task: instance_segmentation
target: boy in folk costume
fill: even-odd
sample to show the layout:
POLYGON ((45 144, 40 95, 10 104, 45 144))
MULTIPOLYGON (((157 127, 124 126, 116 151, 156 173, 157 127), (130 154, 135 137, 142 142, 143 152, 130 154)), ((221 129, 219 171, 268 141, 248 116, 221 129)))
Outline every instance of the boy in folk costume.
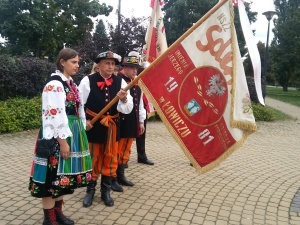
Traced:
POLYGON ((122 89, 128 84, 120 77, 113 75, 115 65, 119 64, 121 57, 110 51, 99 53, 95 61, 98 65, 98 72, 85 77, 81 81, 79 87, 83 94, 83 103, 85 108, 87 123, 87 135, 89 143, 89 147, 92 159, 92 181, 87 187, 87 192, 83 202, 83 207, 89 207, 92 203, 98 178, 101 173, 101 198, 107 206, 114 206, 114 201, 110 195, 110 191, 112 183, 112 176, 116 177, 118 144, 119 136, 119 112, 126 114, 130 113, 133 107, 132 96, 122 89), (117 95, 120 99, 109 109, 92 125, 90 121, 117 95))
MULTIPOLYGON (((130 156, 130 149, 132 145, 134 139, 138 137, 144 133, 144 121, 146 118, 146 113, 143 102, 143 94, 139 86, 136 84, 130 89, 130 93, 133 98, 133 110, 128 114, 120 114, 120 137, 118 153, 118 158, 117 179, 118 183, 127 186, 133 186, 134 184, 126 179, 125 174, 125 165, 128 161, 130 156)), ((119 73, 119 76, 123 78, 128 84, 136 77, 138 68, 140 67, 139 60, 137 56, 125 56, 123 62, 123 73, 119 73)), ((123 191, 121 190, 115 190, 118 191, 123 191)))

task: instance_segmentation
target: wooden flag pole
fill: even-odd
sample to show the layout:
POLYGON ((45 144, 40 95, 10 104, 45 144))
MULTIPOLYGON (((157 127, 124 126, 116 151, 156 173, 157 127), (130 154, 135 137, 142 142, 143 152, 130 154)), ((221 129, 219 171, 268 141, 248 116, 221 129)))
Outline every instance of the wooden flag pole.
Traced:
MULTIPOLYGON (((198 21, 187 31, 178 39, 161 55, 157 58, 142 72, 130 83, 122 90, 127 91, 134 86, 134 84, 138 82, 147 72, 149 70, 153 67, 164 57, 179 43, 181 42, 189 35, 199 26, 210 16, 224 4, 228 1, 232 1, 230 0, 221 0, 198 21)), ((110 108, 119 100, 119 96, 115 96, 91 121, 91 124, 93 124, 110 108)))
MULTIPOLYGON (((102 115, 116 103, 119 99, 119 98, 120 97, 116 96, 99 112, 90 122, 92 124, 94 124, 102 115)), ((138 76, 122 90, 127 91, 134 86, 134 84, 141 78, 138 76)))

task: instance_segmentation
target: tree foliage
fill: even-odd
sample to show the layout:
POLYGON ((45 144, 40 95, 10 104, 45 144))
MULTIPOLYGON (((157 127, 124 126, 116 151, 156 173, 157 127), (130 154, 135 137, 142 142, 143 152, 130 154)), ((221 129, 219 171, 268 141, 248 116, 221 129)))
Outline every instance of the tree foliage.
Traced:
POLYGON ((110 45, 110 40, 106 32, 104 24, 102 20, 100 20, 97 25, 96 28, 95 33, 91 34, 92 33, 87 33, 83 41, 78 44, 78 45, 72 47, 79 52, 81 58, 80 62, 86 64, 84 63, 89 63, 94 61, 97 55, 101 52, 108 50, 108 49, 110 45))
MULTIPOLYGON (((198 0, 188 0, 190 1, 182 0, 165 0, 165 4, 162 11, 165 11, 164 23, 166 30, 167 41, 170 46, 173 43, 191 27, 195 23, 205 15, 211 8, 218 3, 218 0, 202 0, 200 4, 198 0)), ((246 53, 244 36, 243 35, 239 20, 239 15, 237 10, 235 7, 235 16, 234 21, 238 39, 239 46, 242 56, 246 53)), ((250 3, 245 2, 245 6, 249 19, 251 23, 256 21, 256 17, 257 13, 251 11, 251 7, 250 3)))
POLYGON ((10 54, 22 54, 26 53, 37 57, 46 56, 54 56, 64 45, 65 42, 67 46, 72 46, 76 45, 85 38, 87 33, 91 32, 93 28, 93 20, 89 17, 95 17, 99 15, 108 15, 112 11, 112 7, 105 4, 100 4, 95 0, 88 1, 84 0, 0 0, 0 25, 1 35, 8 40, 7 45, 10 54))
POLYGON ((94 61, 99 53, 103 52, 108 50, 110 45, 110 40, 106 32, 106 29, 104 24, 102 20, 100 20, 97 25, 95 31, 95 33, 91 34, 90 33, 86 34, 86 36, 83 42, 79 43, 79 45, 72 47, 79 53, 80 57, 80 67, 78 73, 79 74, 73 77, 73 78, 78 85, 80 81, 85 75, 90 73, 94 63, 94 61))
POLYGON ((147 21, 145 17, 139 18, 131 17, 133 18, 125 18, 122 14, 120 17, 120 32, 117 25, 115 28, 112 24, 109 24, 109 34, 111 38, 111 50, 114 51, 119 54, 123 57, 131 51, 134 50, 140 51, 145 42, 145 37, 146 31, 147 21))
POLYGON ((98 38, 107 38, 108 36, 106 30, 106 28, 102 19, 101 18, 97 24, 96 28, 95 33, 96 34, 100 37, 98 38))
POLYGON ((274 20, 274 38, 271 44, 270 54, 270 58, 272 61, 271 67, 274 74, 278 83, 282 86, 284 91, 287 91, 289 83, 296 83, 300 84, 300 67, 299 63, 300 59, 300 12, 300 0, 274 0, 275 10, 278 16, 278 18, 274 20))

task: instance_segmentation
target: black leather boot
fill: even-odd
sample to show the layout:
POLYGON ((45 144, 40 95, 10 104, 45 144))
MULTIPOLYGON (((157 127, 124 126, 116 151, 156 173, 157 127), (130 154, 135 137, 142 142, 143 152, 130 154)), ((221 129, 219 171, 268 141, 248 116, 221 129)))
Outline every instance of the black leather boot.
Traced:
POLYGON ((127 186, 134 186, 134 182, 133 184, 132 182, 127 180, 125 176, 125 164, 119 164, 116 173, 117 171, 117 180, 119 184, 127 186))
POLYGON ((113 206, 114 204, 114 200, 111 198, 110 193, 112 181, 112 177, 110 176, 103 176, 102 174, 101 183, 101 198, 104 202, 106 206, 113 206))
POLYGON ((56 220, 56 218, 55 207, 51 208, 53 209, 43 209, 44 213, 44 218, 43 225, 58 225, 58 224, 56 220))
POLYGON ((88 207, 92 205, 93 200, 95 192, 95 188, 97 183, 97 181, 90 181, 88 185, 87 184, 86 196, 84 197, 83 204, 84 207, 88 207))
POLYGON ((111 189, 114 191, 119 192, 123 192, 124 191, 122 187, 118 182, 116 177, 112 177, 112 182, 111 189))
POLYGON ((148 165, 154 165, 154 162, 148 159, 145 150, 145 141, 146 125, 146 121, 147 121, 146 119, 144 123, 145 131, 141 136, 136 138, 136 146, 138 158, 138 163, 140 163, 148 165))
POLYGON ((74 225, 74 221, 68 218, 63 214, 62 210, 63 200, 59 200, 61 201, 56 201, 55 204, 55 208, 54 206, 56 216, 56 220, 59 224, 64 225, 74 225))

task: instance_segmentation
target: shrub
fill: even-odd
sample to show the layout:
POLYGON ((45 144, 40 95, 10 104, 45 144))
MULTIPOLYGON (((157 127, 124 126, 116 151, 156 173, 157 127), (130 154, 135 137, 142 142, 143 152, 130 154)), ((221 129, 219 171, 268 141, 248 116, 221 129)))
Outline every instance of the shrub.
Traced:
POLYGON ((40 96, 30 99, 20 97, 9 99, 5 101, 0 101, 0 133, 13 132, 21 131, 31 129, 35 129, 41 126, 41 97, 40 96))
POLYGON ((266 106, 260 105, 262 104, 252 102, 253 113, 256 121, 274 121, 276 119, 276 115, 272 108, 266 106))
POLYGON ((27 97, 31 98, 40 94, 45 83, 50 74, 54 71, 54 64, 47 61, 47 60, 30 57, 11 57, 7 55, 0 55, 0 100, 5 100, 9 98, 13 98, 18 96, 27 97))
POLYGON ((148 117, 148 121, 161 121, 160 116, 159 117, 158 113, 155 112, 155 114, 149 118, 148 117))
MULTIPOLYGON (((5 100, 9 98, 13 98, 19 96, 31 98, 40 95, 47 79, 55 70, 55 65, 47 60, 31 57, 13 57, 6 55, 0 55, 0 100, 5 100)), ((93 65, 93 61, 89 63, 81 63, 78 73, 73 78, 77 84, 78 84, 85 75, 90 73, 93 65)))
MULTIPOLYGON (((0 133, 16 132, 31 129, 35 129, 40 127, 42 122, 41 119, 41 96, 39 96, 29 99, 23 97, 11 98, 5 101, 0 101, 0 133)), ((256 121, 272 121, 280 119, 289 119, 292 118, 280 112, 275 109, 252 102, 253 111, 256 121)), ((148 120, 150 121, 161 121, 159 116, 157 113, 148 120)))

